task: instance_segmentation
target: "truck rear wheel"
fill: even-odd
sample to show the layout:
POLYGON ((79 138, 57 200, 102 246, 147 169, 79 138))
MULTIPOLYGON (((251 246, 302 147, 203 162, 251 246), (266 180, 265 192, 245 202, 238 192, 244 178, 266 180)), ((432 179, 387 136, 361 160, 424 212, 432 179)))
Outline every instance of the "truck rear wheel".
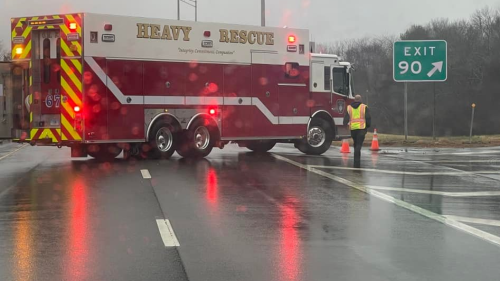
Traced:
POLYGON ((252 141, 247 143, 246 146, 248 149, 258 153, 263 153, 267 152, 273 148, 276 144, 276 141, 264 140, 260 140, 262 141, 252 141))
POLYGON ((92 145, 88 146, 87 151, 90 156, 98 160, 99 161, 111 161, 117 157, 122 151, 122 149, 116 145, 114 144, 100 144, 98 145, 92 145))
POLYGON ((214 137, 217 129, 214 125, 211 124, 209 120, 205 119, 198 119, 192 124, 188 130, 183 133, 182 139, 178 149, 177 150, 178 154, 186 158, 202 158, 208 156, 211 152, 213 148, 216 141, 214 137))
POLYGON ((306 139, 298 141, 295 146, 302 152, 309 155, 320 155, 326 152, 331 146, 332 142, 334 138, 334 133, 333 129, 326 120, 319 118, 312 119, 308 129, 306 139))
POLYGON ((173 125, 164 122, 160 122, 153 126, 149 139, 149 148, 147 154, 148 158, 155 159, 168 159, 172 156, 175 151, 178 137, 178 130, 173 125))

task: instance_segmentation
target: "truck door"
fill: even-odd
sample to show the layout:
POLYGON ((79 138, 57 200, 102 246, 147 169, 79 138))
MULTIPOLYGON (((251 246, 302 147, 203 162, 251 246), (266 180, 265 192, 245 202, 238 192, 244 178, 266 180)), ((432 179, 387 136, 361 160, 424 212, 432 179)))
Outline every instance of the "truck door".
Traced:
MULTIPOLYGON (((347 105, 350 104, 349 95, 350 90, 349 87, 349 78, 346 71, 346 67, 337 65, 331 65, 332 73, 332 88, 331 86, 333 104, 332 105, 335 109, 333 116, 335 118, 343 118, 347 109, 347 105)), ((347 127, 342 124, 337 124, 338 128, 338 132, 339 136, 349 136, 350 133, 347 127)))
POLYGON ((32 79, 32 85, 29 109, 32 114, 31 121, 31 128, 60 128, 61 121, 60 112, 61 102, 60 49, 60 33, 59 29, 46 29, 42 30, 32 30, 32 44, 33 46, 31 63, 32 79))

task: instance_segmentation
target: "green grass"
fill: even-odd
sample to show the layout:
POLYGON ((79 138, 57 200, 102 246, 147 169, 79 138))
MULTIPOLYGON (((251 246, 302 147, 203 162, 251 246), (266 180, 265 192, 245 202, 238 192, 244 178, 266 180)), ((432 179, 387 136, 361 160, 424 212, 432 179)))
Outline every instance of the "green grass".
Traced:
MULTIPOLYGON (((472 136, 472 143, 469 143, 469 136, 438 137, 435 141, 432 137, 414 136, 408 136, 406 142, 404 135, 378 134, 379 144, 381 147, 386 146, 399 146, 422 147, 466 147, 489 146, 500 146, 500 135, 476 136, 472 136)), ((365 140, 365 145, 371 145, 373 137, 373 133, 368 133, 365 140)), ((342 142, 334 142, 335 145, 340 145, 342 142)), ((349 140, 352 146, 352 139, 349 140)))

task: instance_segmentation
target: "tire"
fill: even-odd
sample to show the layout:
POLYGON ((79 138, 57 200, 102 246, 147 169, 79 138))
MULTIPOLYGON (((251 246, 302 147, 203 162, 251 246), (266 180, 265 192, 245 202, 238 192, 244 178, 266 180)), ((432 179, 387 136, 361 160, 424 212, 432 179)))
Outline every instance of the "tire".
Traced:
POLYGON ((87 151, 90 156, 98 160, 99 161, 111 161, 117 157, 122 151, 122 149, 116 145, 114 144, 101 144, 99 145, 90 145, 87 147, 87 151))
POLYGON ((178 128, 169 123, 163 122, 159 122, 153 126, 149 136, 149 143, 141 150, 145 150, 147 158, 158 160, 161 159, 168 159, 172 156, 176 149, 176 146, 178 142, 178 128))
POLYGON ((333 129, 326 120, 319 118, 312 119, 308 129, 307 135, 305 140, 301 140, 297 142, 295 146, 302 152, 309 155, 320 155, 326 152, 331 146, 333 140, 335 136, 333 129))
POLYGON ((186 158, 202 158, 208 156, 211 152, 215 144, 216 138, 217 127, 211 123, 209 119, 199 119, 194 121, 190 128, 184 132, 183 132, 179 146, 177 149, 178 154, 186 158))
POLYGON ((276 141, 250 141, 252 142, 248 142, 246 146, 248 149, 253 151, 257 153, 264 153, 269 151, 276 145, 276 141))

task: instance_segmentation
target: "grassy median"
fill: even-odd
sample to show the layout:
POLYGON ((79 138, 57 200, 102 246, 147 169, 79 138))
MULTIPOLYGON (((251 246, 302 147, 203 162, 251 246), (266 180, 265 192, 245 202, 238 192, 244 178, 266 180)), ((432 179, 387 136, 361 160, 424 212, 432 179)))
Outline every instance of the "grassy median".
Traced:
MULTIPOLYGON (((472 143, 469 142, 469 136, 445 137, 439 137, 434 141, 432 137, 408 136, 408 141, 405 141, 404 135, 378 134, 379 144, 381 148, 386 147, 461 147, 477 147, 500 146, 500 135, 476 136, 472 136, 472 143)), ((366 137, 364 145, 369 146, 371 145, 373 137, 373 133, 368 133, 366 137)), ((334 142, 334 146, 340 146, 342 142, 334 142)), ((352 139, 349 139, 349 142, 352 146, 352 139)))

